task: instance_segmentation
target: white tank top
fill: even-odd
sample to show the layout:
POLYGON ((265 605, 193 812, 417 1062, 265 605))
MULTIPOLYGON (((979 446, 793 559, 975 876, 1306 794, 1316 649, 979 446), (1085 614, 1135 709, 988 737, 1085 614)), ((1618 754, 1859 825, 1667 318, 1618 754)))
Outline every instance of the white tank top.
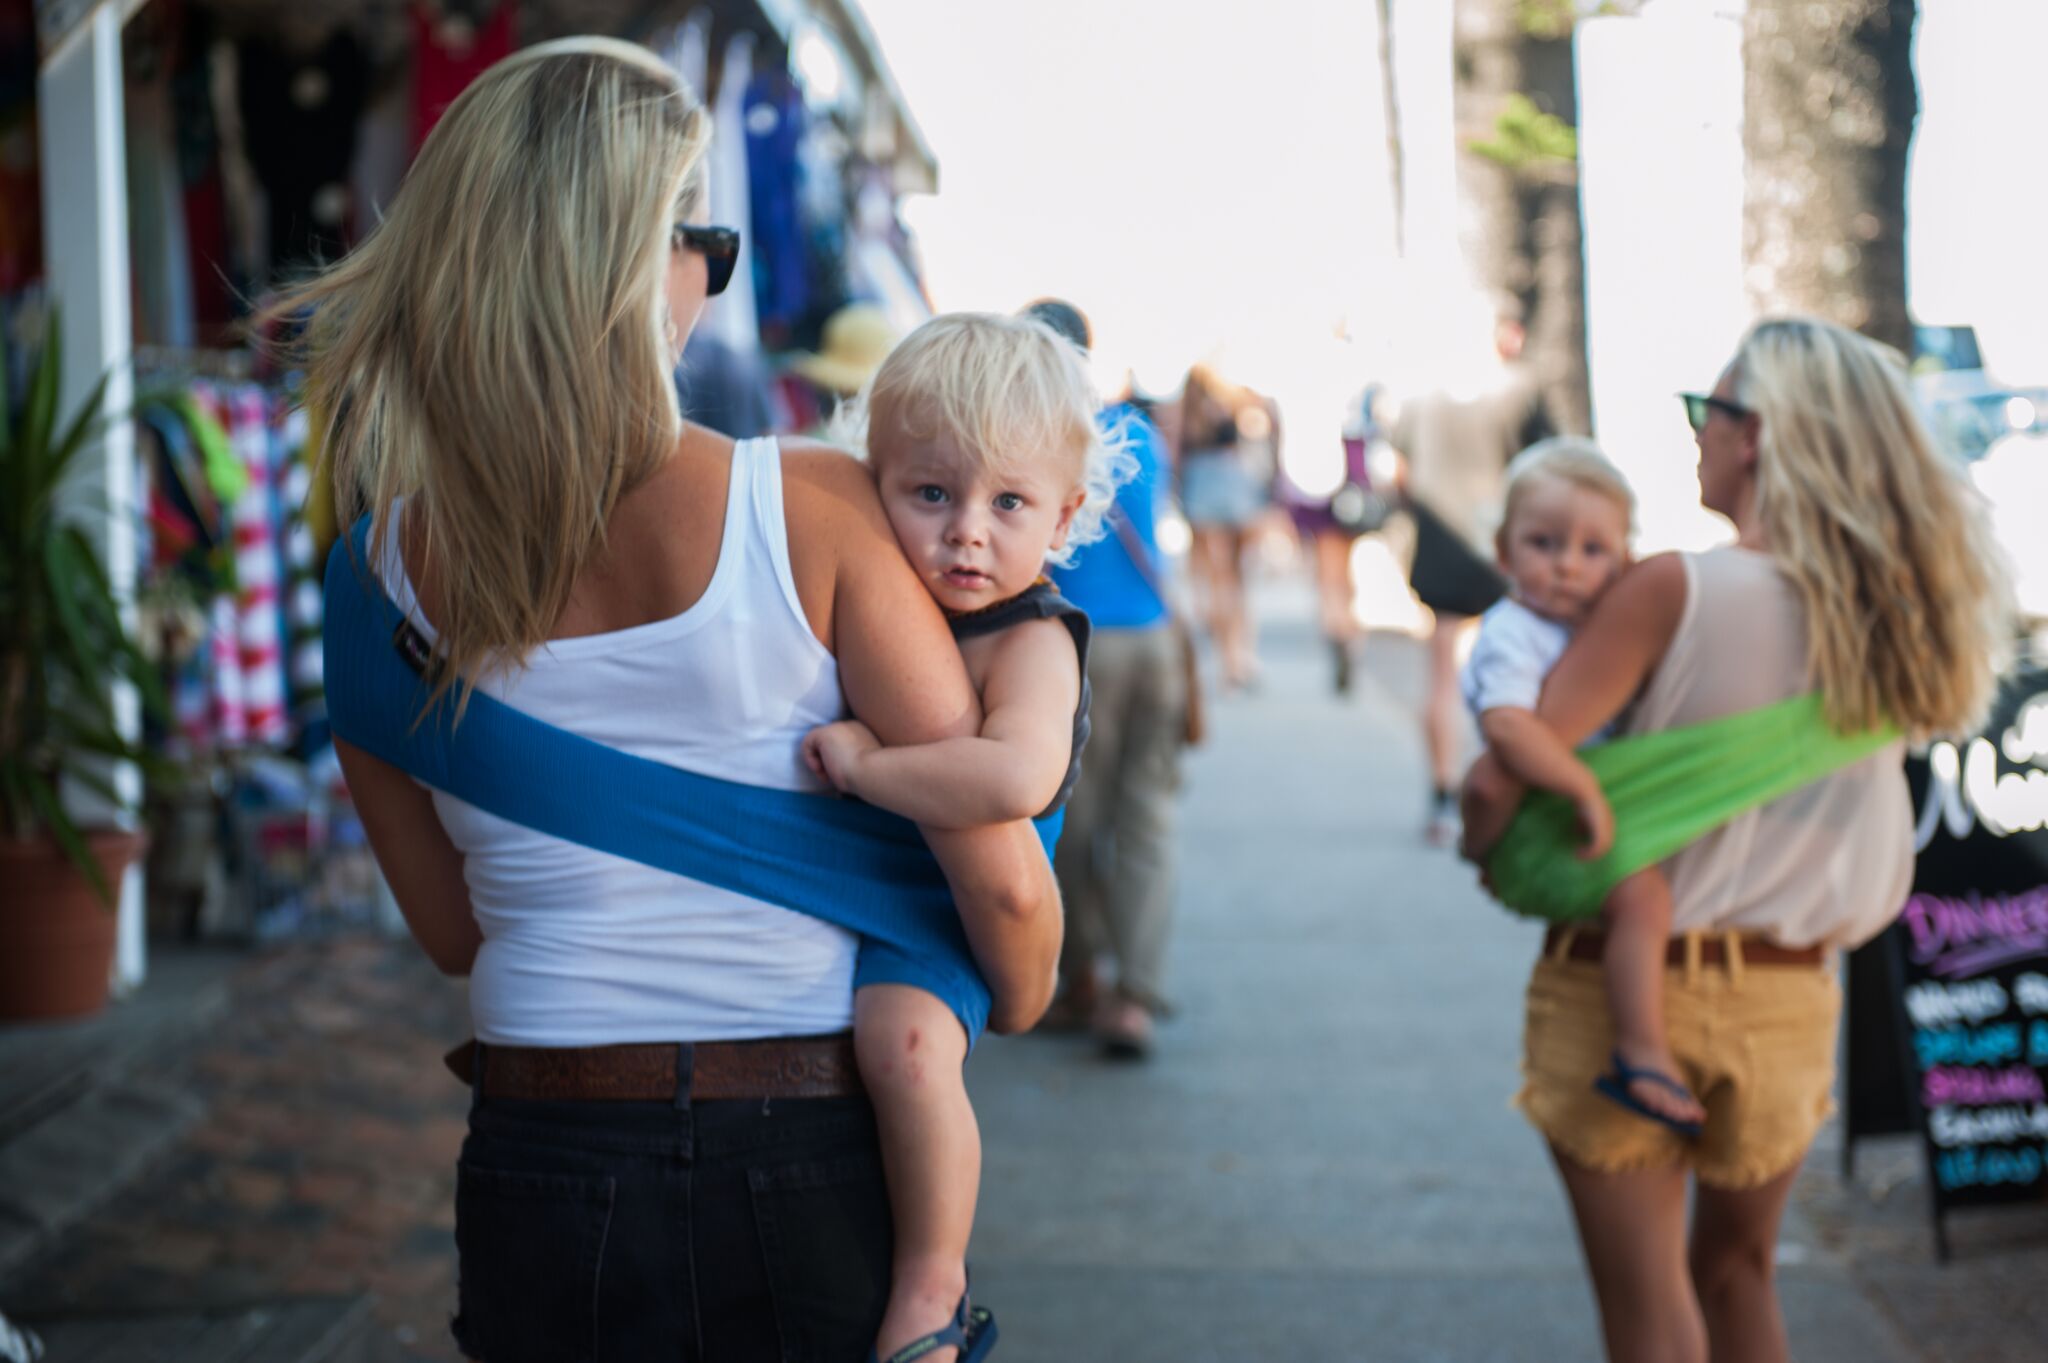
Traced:
MULTIPOLYGON (((851 1026, 855 936, 820 920, 521 827, 436 791, 435 811, 464 859, 465 880, 484 941, 471 973, 470 1001, 476 1035, 488 1043, 550 1047, 828 1033, 851 1026)), ((704 595, 683 614, 630 629, 553 641, 533 653, 526 667, 492 676, 479 689, 540 720, 636 755, 734 781, 787 790, 819 790, 799 756, 804 733, 845 713, 836 662, 810 631, 790 570, 779 448, 771 437, 735 446, 719 560, 704 595)), ((391 534, 379 572, 392 599, 430 635, 391 534)))
MULTIPOLYGON (((1902 765, 1904 746, 1901 741, 1789 795, 1743 814, 1664 862, 1674 897, 1674 931, 1743 931, 1788 947, 1857 945, 1872 937, 1901 912, 1909 890, 1913 864, 1913 816, 1902 765)), ((1767 555, 1734 547, 1682 557, 1687 577, 1686 605, 1669 649, 1626 722, 1629 733, 1686 726, 1786 699, 1811 689, 1804 609, 1795 588, 1767 555)))

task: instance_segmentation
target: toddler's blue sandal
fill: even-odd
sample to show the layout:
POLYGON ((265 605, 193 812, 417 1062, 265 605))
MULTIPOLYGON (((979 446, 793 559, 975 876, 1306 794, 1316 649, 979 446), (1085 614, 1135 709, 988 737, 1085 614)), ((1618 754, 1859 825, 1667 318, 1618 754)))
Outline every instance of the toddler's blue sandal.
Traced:
POLYGON ((963 1295, 952 1321, 942 1329, 913 1341, 881 1361, 871 1349, 869 1363, 915 1363, 940 1348, 955 1345, 958 1349, 958 1363, 979 1363, 989 1357, 998 1338, 998 1330, 992 1313, 987 1308, 970 1306, 967 1295, 963 1295))
POLYGON ((1617 1049, 1610 1054, 1611 1069, 1594 1080, 1593 1088, 1603 1096, 1635 1114, 1667 1126, 1689 1140, 1699 1140, 1703 1129, 1701 1122, 1674 1118, 1645 1104, 1629 1091, 1635 1082, 1644 1081, 1656 1084, 1689 1098, 1693 1097, 1689 1089, 1674 1077, 1657 1070, 1630 1066, 1617 1049))

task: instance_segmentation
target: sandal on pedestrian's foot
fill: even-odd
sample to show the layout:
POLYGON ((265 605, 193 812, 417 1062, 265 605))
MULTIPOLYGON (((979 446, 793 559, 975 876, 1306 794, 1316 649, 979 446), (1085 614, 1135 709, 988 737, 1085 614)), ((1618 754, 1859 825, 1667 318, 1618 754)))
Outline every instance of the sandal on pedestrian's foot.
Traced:
POLYGON ((1671 1116, 1644 1103, 1630 1091, 1634 1082, 1643 1081, 1661 1086, 1690 1100, 1698 1101, 1687 1086, 1669 1074, 1651 1068, 1630 1066, 1617 1048, 1610 1054, 1611 1071, 1594 1079, 1593 1088, 1603 1096, 1635 1114, 1667 1126, 1689 1140, 1699 1140, 1703 1129, 1702 1123, 1671 1116))
POLYGON ((985 1308, 970 1306, 968 1296, 963 1294, 952 1321, 939 1331, 920 1337, 896 1351, 886 1360, 881 1360, 871 1349, 868 1363, 915 1363, 941 1348, 953 1346, 958 1348, 957 1363, 980 1363, 989 1356, 998 1337, 997 1326, 991 1312, 985 1308))
POLYGON ((1104 1053, 1111 1058, 1126 1060, 1143 1060, 1149 1056, 1153 1045, 1153 1026, 1150 1012, 1142 1003, 1119 994, 1111 994, 1098 1011, 1092 1025, 1093 1032, 1104 1053))

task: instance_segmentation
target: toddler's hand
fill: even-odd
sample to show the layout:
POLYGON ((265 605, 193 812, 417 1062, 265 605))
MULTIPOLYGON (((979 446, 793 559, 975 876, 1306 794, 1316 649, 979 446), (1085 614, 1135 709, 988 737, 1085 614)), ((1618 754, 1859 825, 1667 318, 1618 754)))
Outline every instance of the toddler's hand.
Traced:
POLYGON ((873 732, 859 720, 845 720, 815 728, 808 733, 802 743, 802 753, 807 767, 842 793, 852 793, 853 770, 861 757, 881 746, 873 732))
POLYGON ((1605 855, 1613 846, 1614 828, 1612 812, 1603 792, 1597 788, 1575 801, 1578 820, 1584 841, 1578 853, 1579 859, 1587 861, 1596 860, 1605 855))

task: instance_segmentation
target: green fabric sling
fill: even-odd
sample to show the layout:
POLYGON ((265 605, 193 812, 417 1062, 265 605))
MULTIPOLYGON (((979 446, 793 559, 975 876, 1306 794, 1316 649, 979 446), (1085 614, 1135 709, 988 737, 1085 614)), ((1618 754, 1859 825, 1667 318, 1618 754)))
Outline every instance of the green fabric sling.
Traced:
POLYGON ((1487 861, 1494 894, 1509 909, 1530 917, 1562 922, 1594 916, 1615 886, 1634 872, 1655 864, 1742 813, 1787 794, 1874 753, 1899 736, 1895 728, 1841 736, 1827 723, 1818 692, 1695 725, 1623 737, 1581 750, 1580 755, 1597 778, 1614 814, 1614 845, 1604 857, 1588 862, 1577 855, 1582 839, 1571 803, 1550 792, 1532 792, 1487 861))

